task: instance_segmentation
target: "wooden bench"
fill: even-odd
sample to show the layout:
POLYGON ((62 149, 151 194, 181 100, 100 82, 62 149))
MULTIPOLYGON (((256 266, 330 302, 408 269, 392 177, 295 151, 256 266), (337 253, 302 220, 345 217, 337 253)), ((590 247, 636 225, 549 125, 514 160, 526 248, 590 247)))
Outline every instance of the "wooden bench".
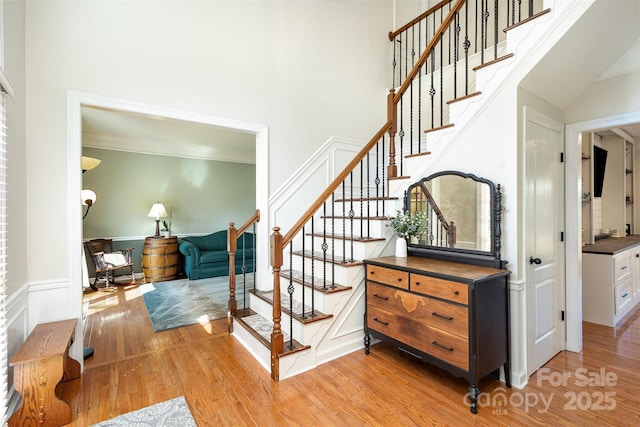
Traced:
POLYGON ((70 319, 50 323, 38 324, 12 358, 9 365, 14 368, 14 387, 21 394, 23 401, 21 407, 8 419, 8 426, 17 426, 33 425, 44 426, 61 426, 71 422, 71 409, 69 405, 58 398, 55 393, 56 386, 61 382, 80 378, 80 364, 75 360, 69 357, 68 351, 74 339, 75 330, 77 319, 70 319))

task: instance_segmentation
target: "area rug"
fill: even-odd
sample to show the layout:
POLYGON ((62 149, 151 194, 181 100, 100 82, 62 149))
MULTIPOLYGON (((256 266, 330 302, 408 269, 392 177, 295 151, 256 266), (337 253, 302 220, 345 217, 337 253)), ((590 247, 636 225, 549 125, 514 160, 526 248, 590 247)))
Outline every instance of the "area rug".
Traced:
POLYGON ((180 397, 153 405, 139 410, 130 412, 102 422, 92 426, 96 427, 194 427, 198 427, 183 396, 180 397))
MULTIPOLYGON (((213 320, 227 318, 229 293, 228 286, 228 276, 194 280, 185 279, 145 284, 140 286, 146 307, 155 332, 196 324, 206 324, 213 320)), ((243 296, 241 278, 237 277, 236 297, 240 306, 243 296)), ((253 288, 253 276, 247 275, 247 282, 245 286, 248 290, 253 288)))

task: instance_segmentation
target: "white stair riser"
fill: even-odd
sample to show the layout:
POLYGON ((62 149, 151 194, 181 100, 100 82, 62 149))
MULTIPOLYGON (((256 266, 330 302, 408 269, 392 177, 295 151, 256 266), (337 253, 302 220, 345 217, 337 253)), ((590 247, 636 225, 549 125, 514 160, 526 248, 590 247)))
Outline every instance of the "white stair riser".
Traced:
MULTIPOLYGON (((350 237, 352 230, 354 236, 375 237, 383 237, 386 231, 386 220, 365 220, 345 218, 334 218, 336 219, 327 218, 326 221, 316 219, 313 230, 314 234, 321 234, 326 233, 328 237, 333 234, 338 235, 345 234, 350 237)), ((312 231, 310 225, 305 228, 305 232, 309 235, 312 231)), ((357 211, 356 216, 361 215, 357 211)))
MULTIPOLYGON (((385 199, 384 201, 380 200, 376 201, 355 201, 351 204, 347 202, 343 205, 341 202, 337 202, 332 213, 326 213, 330 216, 349 216, 350 210, 353 210, 355 216, 361 216, 361 210, 363 216, 371 217, 376 216, 388 216, 395 213, 397 205, 397 200, 389 200, 385 199)), ((385 188, 385 197, 389 196, 387 191, 385 188)), ((315 219, 316 223, 321 219, 315 219)), ((322 211, 317 214, 322 215, 322 211)), ((336 218, 336 224, 338 221, 336 218)))
MULTIPOLYGON (((364 274, 361 266, 354 266, 348 267, 336 264, 327 263, 325 266, 322 260, 312 260, 308 258, 304 258, 299 256, 293 256, 293 270, 303 271, 302 264, 304 261, 305 265, 304 271, 306 275, 311 275, 313 273, 317 278, 330 280, 334 279, 336 283, 345 286, 352 286, 352 283, 364 274), (313 271, 311 265, 314 264, 313 271)), ((287 259, 287 266, 282 269, 289 269, 287 259)))
MULTIPOLYGON (((378 251, 385 244, 385 240, 378 240, 365 242, 359 241, 352 241, 348 239, 327 239, 326 243, 328 247, 327 250, 327 258, 330 259, 332 254, 341 261, 346 253, 348 259, 362 260, 369 257, 378 251)), ((318 237, 306 236, 305 243, 305 250, 313 250, 315 252, 322 253, 322 245, 324 241, 324 237, 318 237)), ((300 243, 296 248, 300 250, 303 248, 300 243)))

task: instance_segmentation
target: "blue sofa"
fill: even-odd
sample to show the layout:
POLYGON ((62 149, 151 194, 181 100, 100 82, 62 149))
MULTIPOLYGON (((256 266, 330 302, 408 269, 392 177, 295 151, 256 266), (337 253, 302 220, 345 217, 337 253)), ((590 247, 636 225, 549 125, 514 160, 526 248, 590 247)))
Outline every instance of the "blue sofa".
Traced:
MULTIPOLYGON (((229 255, 227 249, 227 229, 203 236, 191 236, 182 238, 179 245, 179 250, 184 256, 184 267, 187 277, 191 280, 221 276, 227 276, 229 273, 229 255)), ((254 263, 253 233, 246 233, 238 239, 237 250, 235 257, 236 274, 242 273, 242 261, 244 255, 247 272, 252 272, 254 263), (246 250, 243 250, 246 244, 246 250)))

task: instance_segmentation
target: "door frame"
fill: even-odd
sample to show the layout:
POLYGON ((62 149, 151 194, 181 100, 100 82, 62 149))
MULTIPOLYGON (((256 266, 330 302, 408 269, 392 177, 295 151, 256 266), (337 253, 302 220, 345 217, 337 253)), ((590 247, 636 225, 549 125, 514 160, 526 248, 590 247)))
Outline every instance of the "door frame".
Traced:
MULTIPOLYGON (((140 103, 70 90, 67 95, 67 210, 69 214, 67 220, 69 233, 67 237, 68 257, 68 276, 73 284, 78 284, 77 292, 72 289, 70 293, 71 310, 77 313, 77 318, 82 319, 82 211, 79 197, 82 184, 80 165, 82 149, 82 107, 88 106, 156 116, 225 128, 255 135, 256 147, 255 155, 256 181, 256 208, 268 211, 269 158, 268 153, 268 127, 263 124, 245 122, 188 111, 140 103)), ((75 346, 76 352, 72 355, 80 362, 83 369, 83 358, 81 354, 83 339, 82 324, 76 327, 76 342, 81 344, 75 346)), ((268 238, 258 240, 257 259, 268 259, 269 253, 268 238)), ((256 224, 258 235, 269 236, 269 221, 262 221, 256 224)))
POLYGON ((566 252, 566 283, 566 349, 571 351, 578 352, 582 350, 582 253, 581 236, 578 226, 568 226, 572 224, 582 224, 581 197, 581 190, 580 181, 582 177, 581 158, 582 146, 581 133, 606 129, 640 122, 640 111, 634 112, 567 124, 565 128, 565 201, 565 215, 566 221, 565 230, 566 252))

